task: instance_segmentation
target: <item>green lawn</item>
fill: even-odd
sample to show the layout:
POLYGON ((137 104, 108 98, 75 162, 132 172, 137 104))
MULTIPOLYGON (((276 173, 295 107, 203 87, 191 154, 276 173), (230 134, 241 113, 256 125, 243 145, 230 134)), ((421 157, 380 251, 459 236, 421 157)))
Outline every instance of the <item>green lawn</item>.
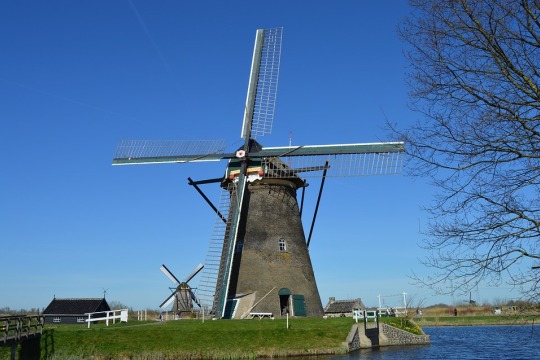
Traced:
MULTIPOLYGON (((35 358, 56 360, 67 359, 197 359, 243 359, 261 356, 275 357, 279 356, 329 354, 341 354, 347 352, 343 345, 354 322, 351 318, 302 318, 289 320, 289 329, 285 319, 241 320, 207 320, 203 323, 199 320, 187 320, 160 322, 149 322, 131 321, 127 323, 118 323, 107 327, 103 324, 93 324, 89 330, 85 324, 77 325, 47 325, 39 342, 29 342, 18 349, 20 359, 35 358)), ((422 332, 417 326, 404 318, 381 318, 382 321, 417 334, 422 332)), ((9 348, 0 348, 0 359, 9 358, 9 348)), ((422 320, 422 327, 436 324, 427 318, 422 320)))
MULTIPOLYGON (((289 320, 290 328, 286 329, 286 321, 281 319, 271 320, 207 320, 204 324, 199 320, 187 320, 163 322, 142 322, 132 321, 126 324, 117 324, 106 327, 102 324, 93 325, 89 330, 85 325, 47 325, 38 349, 25 349, 27 354, 38 351, 42 359, 151 359, 242 358, 253 358, 258 356, 297 355, 342 353, 346 350, 342 346, 354 322, 351 318, 319 319, 293 319, 289 320)), ((9 348, 2 348, 0 352, 0 359, 9 354, 9 348)))

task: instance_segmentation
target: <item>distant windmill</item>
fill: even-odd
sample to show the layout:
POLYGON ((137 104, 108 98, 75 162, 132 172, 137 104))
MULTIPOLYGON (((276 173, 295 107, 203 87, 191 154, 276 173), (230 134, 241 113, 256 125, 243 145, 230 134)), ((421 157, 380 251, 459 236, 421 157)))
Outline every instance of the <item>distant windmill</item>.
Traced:
POLYGON ((160 268, 165 275, 174 283, 175 287, 171 289, 172 293, 160 306, 161 309, 165 309, 173 303, 172 311, 177 314, 180 315, 193 312, 193 301, 200 307, 202 306, 194 293, 191 287, 188 283, 202 270, 204 266, 203 264, 199 264, 181 283, 166 266, 162 265, 160 268))
MULTIPOLYGON (((308 251, 315 215, 312 222, 309 236, 306 240, 300 216, 307 182, 298 175, 322 177, 319 200, 325 177, 341 176, 380 175, 401 172, 404 147, 402 142, 265 147, 258 143, 254 138, 270 133, 273 121, 281 52, 282 28, 257 30, 241 135, 243 146, 227 154, 222 141, 147 141, 143 140, 121 141, 112 165, 171 163, 229 160, 224 177, 199 181, 188 180, 218 214, 198 291, 202 303, 219 318, 241 318, 252 312, 271 313, 275 316, 286 313, 296 316, 321 316, 323 311, 308 251), (213 205, 197 185, 219 182, 223 190, 218 206, 213 205), (299 207, 297 189, 302 189, 302 201, 299 207)), ((319 201, 314 211, 316 216, 319 201)))

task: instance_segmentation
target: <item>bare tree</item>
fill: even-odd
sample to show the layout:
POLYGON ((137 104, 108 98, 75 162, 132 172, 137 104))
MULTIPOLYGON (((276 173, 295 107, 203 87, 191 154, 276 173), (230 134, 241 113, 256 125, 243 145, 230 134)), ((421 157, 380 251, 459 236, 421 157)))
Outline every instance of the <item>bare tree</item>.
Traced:
POLYGON ((539 301, 539 269, 534 269, 540 258, 540 87, 540 0, 410 0, 411 13, 400 26, 399 33, 405 44, 410 67, 407 78, 410 89, 411 107, 422 115, 417 122, 405 129, 389 124, 394 134, 407 142, 408 172, 416 176, 427 176, 437 188, 437 194, 427 209, 430 219, 423 246, 430 251, 423 262, 433 269, 433 275, 416 279, 442 293, 448 293, 458 288, 466 293, 483 280, 495 285, 506 281, 515 286, 530 300, 539 301))

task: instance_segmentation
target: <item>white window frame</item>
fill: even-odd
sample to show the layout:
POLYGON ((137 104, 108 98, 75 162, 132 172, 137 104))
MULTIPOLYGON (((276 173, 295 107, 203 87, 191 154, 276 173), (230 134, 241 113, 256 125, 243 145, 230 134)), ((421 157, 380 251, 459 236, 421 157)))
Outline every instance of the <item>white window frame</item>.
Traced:
POLYGON ((287 252, 287 247, 286 240, 284 238, 280 238, 278 242, 279 244, 279 248, 280 252, 287 252))

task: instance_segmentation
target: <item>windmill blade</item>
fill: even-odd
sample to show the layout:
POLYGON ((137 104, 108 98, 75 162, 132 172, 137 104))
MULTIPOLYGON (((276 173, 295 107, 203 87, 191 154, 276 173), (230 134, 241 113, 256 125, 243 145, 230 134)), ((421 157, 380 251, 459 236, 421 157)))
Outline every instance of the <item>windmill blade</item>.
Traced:
POLYGON ((280 147, 264 147, 258 151, 250 153, 250 157, 289 157, 311 155, 323 155, 346 154, 375 153, 398 152, 404 152, 404 142, 381 142, 379 143, 365 143, 343 144, 319 145, 292 146, 280 147))
POLYGON ((277 91, 281 53, 282 35, 282 28, 274 28, 272 29, 261 29, 257 30, 252 61, 241 136, 244 139, 255 138, 270 133, 272 129, 277 91))
POLYGON ((192 272, 192 273, 190 274, 185 278, 184 282, 187 283, 196 275, 204 268, 204 266, 201 262, 192 272))
POLYGON ((201 162, 206 161, 220 161, 218 160, 234 157, 234 154, 224 154, 225 144, 224 140, 195 140, 191 141, 183 140, 124 140, 119 143, 112 165, 169 163, 201 162))
POLYGON ((251 154, 251 158, 262 157, 261 166, 264 170, 265 177, 281 178, 293 176, 297 173, 306 171, 305 177, 320 177, 325 167, 321 165, 328 162, 329 166, 326 177, 363 176, 373 175, 396 174, 401 172, 404 154, 404 145, 401 141, 393 143, 377 143, 309 146, 297 147, 263 148, 259 151, 251 154))
POLYGON ((198 308, 202 308, 202 306, 199 300, 191 289, 190 288, 190 292, 192 300, 200 307, 198 308))
POLYGON ((175 291, 159 306, 162 310, 163 309, 169 306, 174 300, 176 296, 176 291, 175 291))
POLYGON ((246 169, 247 167, 246 162, 242 162, 241 170, 238 179, 238 183, 231 182, 229 186, 236 186, 235 192, 236 194, 234 202, 231 200, 231 220, 230 225, 226 233, 228 236, 226 240, 228 247, 224 248, 225 254, 223 267, 224 273, 221 282, 219 285, 216 313, 223 318, 225 314, 225 307, 227 299, 233 263, 234 249, 235 249, 238 236, 239 225, 242 219, 243 214, 242 212, 244 197, 247 185, 247 176, 245 176, 246 169))
MULTIPOLYGON (((253 143, 252 137, 270 132, 273 119, 277 89, 277 83, 281 51, 282 28, 265 30, 257 30, 245 110, 241 136, 244 140, 243 151, 245 155, 251 150, 249 145, 253 143)), ((224 272, 218 289, 216 313, 223 317, 225 313, 225 305, 227 300, 233 262, 234 252, 238 235, 239 225, 243 216, 242 212, 244 197, 247 185, 247 163, 246 158, 238 153, 238 158, 241 162, 239 174, 236 184, 236 198, 231 207, 231 221, 227 233, 223 270, 224 272)))
POLYGON ((163 273, 176 285, 180 284, 180 282, 164 264, 160 267, 160 268, 163 273))

